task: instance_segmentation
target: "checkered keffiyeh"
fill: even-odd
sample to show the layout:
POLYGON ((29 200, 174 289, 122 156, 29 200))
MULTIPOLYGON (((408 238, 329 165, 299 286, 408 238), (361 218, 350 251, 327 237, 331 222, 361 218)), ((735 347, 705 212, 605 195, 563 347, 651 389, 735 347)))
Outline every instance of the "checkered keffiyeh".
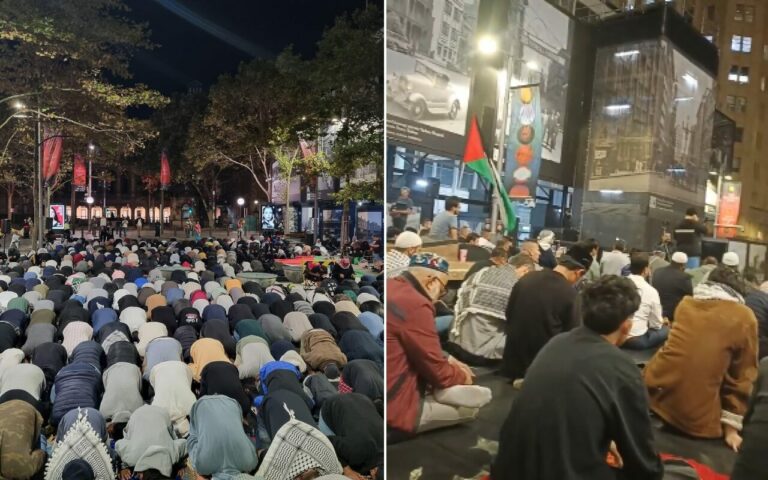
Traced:
POLYGON ((265 480, 282 480, 295 478, 299 475, 313 468, 317 469, 320 475, 342 474, 343 470, 337 458, 334 448, 328 439, 317 429, 307 424, 297 420, 290 420, 278 431, 257 473, 257 477, 261 477, 265 480))

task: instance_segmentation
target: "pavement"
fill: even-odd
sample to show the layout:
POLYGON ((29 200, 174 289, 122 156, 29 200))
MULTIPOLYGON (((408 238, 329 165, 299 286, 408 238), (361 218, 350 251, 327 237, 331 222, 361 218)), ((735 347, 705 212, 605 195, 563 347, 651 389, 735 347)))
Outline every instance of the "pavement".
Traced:
MULTIPOLYGON (((477 419, 471 423, 425 433, 405 442, 387 446, 387 477, 396 480, 461 480, 476 479, 488 472, 492 460, 497 453, 499 431, 519 391, 514 389, 508 379, 496 374, 493 369, 475 368, 477 383, 490 388, 493 393, 493 400, 481 410, 477 419)), ((696 439, 672 432, 665 428, 658 419, 652 417, 653 431, 658 451, 698 461, 709 466, 719 473, 729 474, 732 470, 736 455, 720 439, 710 440, 696 439)))

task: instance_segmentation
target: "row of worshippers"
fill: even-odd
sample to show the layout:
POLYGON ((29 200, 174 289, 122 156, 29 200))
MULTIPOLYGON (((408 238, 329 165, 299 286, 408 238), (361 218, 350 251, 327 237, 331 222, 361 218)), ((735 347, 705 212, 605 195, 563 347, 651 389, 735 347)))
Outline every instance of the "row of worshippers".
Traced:
POLYGON ((300 478, 383 478, 383 333, 381 280, 370 276, 344 284, 345 291, 306 290, 298 285, 266 287, 234 278, 224 267, 237 262, 236 243, 223 252, 224 242, 140 243, 117 241, 113 243, 81 242, 63 245, 8 265, 0 279, 0 478, 129 478, 166 478, 187 477, 289 479, 300 478), (167 281, 158 266, 167 262, 176 265, 167 281))

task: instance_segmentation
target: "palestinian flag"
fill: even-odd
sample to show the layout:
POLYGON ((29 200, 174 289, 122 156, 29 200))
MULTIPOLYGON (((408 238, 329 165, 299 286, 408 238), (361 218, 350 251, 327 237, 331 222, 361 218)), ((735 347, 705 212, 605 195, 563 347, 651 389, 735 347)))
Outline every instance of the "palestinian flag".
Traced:
POLYGON ((506 192, 504 191, 502 182, 497 173, 493 168, 483 148, 482 141, 476 116, 472 120, 469 131, 463 159, 466 166, 475 172, 482 178, 496 189, 498 195, 502 202, 503 213, 506 220, 505 224, 508 232, 514 229, 517 221, 513 204, 506 192))

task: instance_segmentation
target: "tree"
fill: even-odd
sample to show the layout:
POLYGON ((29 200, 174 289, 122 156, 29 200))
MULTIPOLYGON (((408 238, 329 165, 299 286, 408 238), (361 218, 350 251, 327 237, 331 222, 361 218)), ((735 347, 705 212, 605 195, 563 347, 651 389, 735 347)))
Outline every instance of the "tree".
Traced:
POLYGON ((334 127, 335 133, 329 165, 330 175, 344 180, 340 190, 334 197, 343 204, 342 240, 346 240, 348 229, 350 202, 362 200, 381 200, 383 196, 383 149, 384 145, 383 84, 383 17, 378 7, 370 6, 351 15, 338 18, 334 26, 325 32, 320 42, 312 78, 321 92, 320 101, 326 111, 338 116, 339 120, 334 127))
MULTIPOLYGON (((127 20, 123 14, 128 8, 119 0, 69 0, 47 1, 7 0, 0 3, 0 98, 0 103, 19 102, 16 113, 30 118, 25 123, 40 122, 58 125, 68 137, 83 145, 89 140, 97 142, 105 160, 116 162, 141 148, 153 134, 146 121, 129 117, 128 108, 138 106, 159 107, 167 101, 164 97, 142 85, 120 85, 119 80, 130 80, 129 63, 136 50, 151 48, 146 27, 127 20)), ((0 131, 19 121, 16 116, 8 115, 1 120, 0 131)), ((36 224, 40 224, 41 207, 36 205, 36 224)), ((38 150, 34 139, 31 145, 34 153, 38 150)))

